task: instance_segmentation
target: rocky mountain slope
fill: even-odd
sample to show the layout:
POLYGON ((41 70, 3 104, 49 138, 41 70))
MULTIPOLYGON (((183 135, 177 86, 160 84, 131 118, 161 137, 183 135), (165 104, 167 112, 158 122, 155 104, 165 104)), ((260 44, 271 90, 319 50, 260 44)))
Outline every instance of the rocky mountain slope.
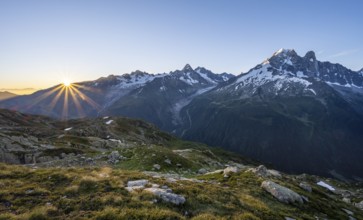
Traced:
POLYGON ((202 168, 220 168, 230 160, 235 162, 250 161, 223 151, 219 149, 211 149, 201 144, 185 142, 158 130, 152 125, 139 120, 116 117, 105 117, 90 119, 81 119, 66 121, 58 121, 42 116, 27 115, 17 112, 6 110, 0 110, 0 162, 15 164, 26 164, 40 166, 91 166, 113 164, 118 164, 122 161, 119 166, 130 169, 140 169, 148 171, 159 170, 170 170, 181 173, 195 172, 202 168))
POLYGON ((150 124, 137 120, 115 117, 105 117, 64 121, 58 121, 42 116, 33 116, 7 110, 0 110, 0 137, 1 161, 9 164, 0 163, 0 219, 363 219, 363 192, 361 183, 346 183, 317 176, 305 175, 289 175, 266 167, 231 153, 196 143, 182 141, 158 130, 150 124))
POLYGON ((314 52, 309 52, 303 57, 298 56, 294 50, 280 50, 271 57, 248 72, 198 97, 182 110, 183 126, 179 129, 177 134, 187 139, 200 141, 215 146, 222 146, 226 149, 239 152, 244 155, 275 165, 276 168, 290 172, 304 172, 361 180, 362 176, 363 139, 360 133, 363 129, 362 92, 363 77, 361 73, 354 72, 338 64, 317 61, 314 52))
POLYGON ((157 125, 164 130, 172 130, 180 120, 179 115, 182 108, 186 105, 195 97, 215 87, 218 83, 226 81, 234 76, 226 73, 220 74, 216 74, 204 68, 200 67, 193 69, 188 63, 182 70, 178 70, 168 73, 156 74, 156 75, 138 71, 118 76, 113 75, 93 81, 77 83, 73 84, 73 92, 65 92, 60 85, 26 96, 17 97, 13 99, 0 102, 0 107, 19 111, 26 113, 44 115, 60 119, 65 119, 85 117, 93 117, 104 115, 124 116, 144 119, 157 125))
POLYGON ((139 71, 119 76, 110 76, 93 81, 74 84, 75 91, 66 93, 58 86, 26 96, 18 97, 0 102, 0 107, 17 110, 28 113, 45 115, 60 119, 105 116, 124 116, 143 119, 154 124, 162 130, 167 131, 185 139, 202 142, 212 146, 218 146, 264 162, 290 173, 300 173, 305 172, 345 179, 363 180, 362 168, 363 150, 362 146, 363 138, 360 133, 363 129, 363 72, 350 70, 339 64, 319 61, 311 50, 304 56, 300 56, 293 50, 281 49, 251 70, 236 77, 229 74, 215 74, 201 67, 194 69, 188 64, 181 70, 154 75, 139 71))

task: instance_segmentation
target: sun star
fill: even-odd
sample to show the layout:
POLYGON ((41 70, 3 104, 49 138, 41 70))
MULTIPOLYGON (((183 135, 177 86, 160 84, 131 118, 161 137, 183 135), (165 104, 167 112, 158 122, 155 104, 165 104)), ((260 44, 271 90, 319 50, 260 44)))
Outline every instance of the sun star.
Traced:
POLYGON ((63 80, 63 84, 66 88, 67 87, 71 86, 71 82, 67 79, 63 80))

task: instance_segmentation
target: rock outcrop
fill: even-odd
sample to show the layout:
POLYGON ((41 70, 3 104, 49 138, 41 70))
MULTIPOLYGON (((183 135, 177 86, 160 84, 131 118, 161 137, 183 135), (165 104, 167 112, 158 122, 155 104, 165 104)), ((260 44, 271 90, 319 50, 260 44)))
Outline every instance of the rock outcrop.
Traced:
POLYGON ((261 187, 272 195, 278 200, 283 203, 289 204, 298 203, 302 204, 303 202, 303 198, 298 194, 290 189, 287 188, 271 181, 264 181, 261 185, 261 187))
POLYGON ((168 192, 167 189, 153 188, 146 188, 148 189, 143 190, 149 192, 157 196, 163 200, 165 202, 172 203, 176 205, 180 205, 185 203, 186 199, 182 196, 171 192, 168 192))

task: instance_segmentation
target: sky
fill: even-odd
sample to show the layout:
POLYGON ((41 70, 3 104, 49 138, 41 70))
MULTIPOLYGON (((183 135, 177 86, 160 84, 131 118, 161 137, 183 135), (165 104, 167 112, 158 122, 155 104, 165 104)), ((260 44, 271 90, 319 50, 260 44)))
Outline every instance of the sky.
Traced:
POLYGON ((187 62, 193 67, 202 66, 217 73, 226 72, 237 74, 247 71, 267 58, 280 48, 293 49, 302 56, 309 50, 315 51, 318 60, 339 63, 353 70, 363 69, 363 16, 361 12, 363 1, 359 0, 300 0, 184 0, 45 0, 0 0, 0 91, 8 90, 19 94, 31 92, 35 89, 43 89, 60 83, 66 78, 74 82, 92 80, 112 74, 119 75, 137 70, 153 73, 161 73, 181 69, 187 62))

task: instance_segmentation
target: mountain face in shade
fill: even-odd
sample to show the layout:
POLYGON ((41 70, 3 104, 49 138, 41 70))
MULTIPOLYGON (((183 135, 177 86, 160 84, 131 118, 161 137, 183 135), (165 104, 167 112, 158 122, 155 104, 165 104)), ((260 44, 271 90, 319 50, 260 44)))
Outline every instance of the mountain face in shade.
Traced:
POLYGON ((177 134, 187 139, 200 141, 211 145, 223 147, 261 161, 272 164, 277 168, 290 172, 305 172, 338 177, 342 175, 351 178, 362 178, 363 140, 361 133, 363 129, 363 112, 362 103, 363 97, 362 74, 348 69, 339 64, 318 61, 313 52, 309 52, 303 57, 298 56, 295 51, 282 49, 278 51, 271 57, 248 72, 233 79, 196 98, 182 110, 181 115, 184 124, 177 130, 177 134))
POLYGON ((18 95, 5 91, 4 92, 0 92, 0 101, 3 100, 4 100, 15 97, 16 96, 18 95))
POLYGON ((249 71, 236 77, 226 73, 216 74, 202 67, 193 69, 189 64, 180 70, 156 75, 138 71, 120 76, 110 76, 87 82, 77 83, 77 90, 79 94, 78 104, 69 97, 68 102, 68 112, 64 112, 65 94, 52 93, 53 88, 35 93, 28 96, 21 96, 0 102, 0 108, 9 108, 28 113, 45 115, 60 118, 94 117, 102 115, 123 116, 143 119, 156 125, 160 128, 183 138, 221 147, 270 164, 278 169, 293 173, 300 173, 304 172, 341 178, 362 179, 363 139, 363 71, 353 71, 341 65, 317 60, 314 52, 310 51, 304 56, 300 56, 293 50, 281 49, 249 71))

